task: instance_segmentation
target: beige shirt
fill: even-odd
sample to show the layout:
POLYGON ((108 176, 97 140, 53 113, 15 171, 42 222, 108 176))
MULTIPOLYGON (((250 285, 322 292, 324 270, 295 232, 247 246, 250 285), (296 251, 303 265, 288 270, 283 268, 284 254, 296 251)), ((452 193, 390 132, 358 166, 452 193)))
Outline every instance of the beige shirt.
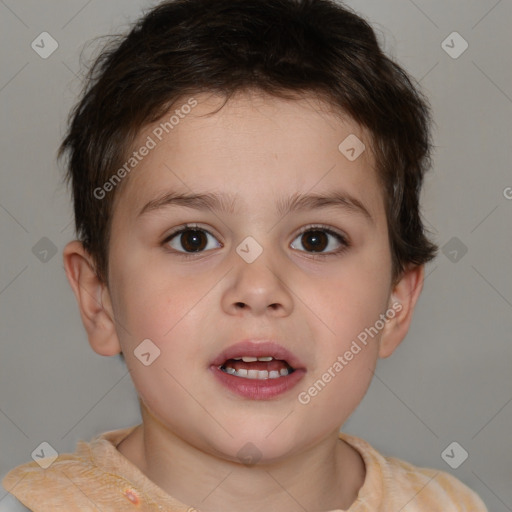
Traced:
MULTIPOLYGON (((45 470, 36 462, 26 463, 11 470, 2 481, 5 488, 31 510, 37 512, 79 511, 84 512, 111 511, 122 512, 149 511, 192 512, 196 510, 169 495, 144 475, 140 470, 115 448, 135 427, 105 432, 88 443, 80 441, 74 454, 62 454, 45 470)), ((341 432, 340 437, 360 453, 366 466, 365 481, 348 512, 463 512, 487 512, 485 505, 475 493, 453 476, 440 470, 416 467, 404 461, 391 457, 384 457, 363 440, 341 432)))

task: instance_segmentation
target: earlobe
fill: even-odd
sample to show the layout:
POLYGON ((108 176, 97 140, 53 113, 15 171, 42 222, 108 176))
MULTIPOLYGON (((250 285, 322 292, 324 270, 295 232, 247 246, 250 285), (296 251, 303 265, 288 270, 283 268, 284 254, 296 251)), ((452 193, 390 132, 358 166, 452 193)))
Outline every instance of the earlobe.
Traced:
POLYGON ((87 332, 90 344, 94 351, 101 355, 112 356, 120 353, 121 349, 115 328, 114 317, 108 289, 105 283, 101 282, 96 273, 92 259, 83 246, 77 239, 66 245, 63 252, 63 259, 65 271, 78 303, 83 324, 87 332))
POLYGON ((381 336, 379 347, 379 357, 384 358, 389 357, 399 345, 406 335, 410 326, 415 306, 422 290, 424 278, 424 265, 418 266, 411 266, 405 269, 401 277, 394 287, 391 294, 388 307, 388 320, 381 336))

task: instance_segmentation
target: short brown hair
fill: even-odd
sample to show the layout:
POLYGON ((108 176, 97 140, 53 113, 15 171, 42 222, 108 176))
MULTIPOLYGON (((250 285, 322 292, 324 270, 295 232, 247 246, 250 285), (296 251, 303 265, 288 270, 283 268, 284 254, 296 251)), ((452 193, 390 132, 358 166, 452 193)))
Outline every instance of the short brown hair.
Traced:
POLYGON ((76 233, 95 262, 97 274, 102 281, 108 283, 108 251, 114 200, 120 193, 120 186, 99 201, 93 192, 103 186, 126 159, 136 136, 144 126, 159 119, 181 98, 204 92, 219 93, 228 99, 236 92, 253 89, 281 97, 312 92, 370 131, 377 171, 384 193, 394 281, 407 266, 424 264, 435 256, 438 247, 428 240, 419 209, 420 192, 425 171, 430 167, 430 110, 427 101, 405 71, 383 53, 371 26, 353 11, 331 0, 171 0, 158 5, 139 20, 126 35, 115 38, 105 47, 90 69, 82 97, 71 114, 68 131, 59 151, 59 156, 68 155, 66 181, 72 181, 76 233))

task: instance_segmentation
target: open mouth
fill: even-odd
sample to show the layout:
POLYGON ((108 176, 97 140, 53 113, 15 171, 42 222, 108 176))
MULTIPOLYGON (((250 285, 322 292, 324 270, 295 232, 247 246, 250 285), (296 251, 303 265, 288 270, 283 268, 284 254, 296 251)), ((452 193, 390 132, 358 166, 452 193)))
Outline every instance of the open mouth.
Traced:
POLYGON ((256 400, 265 400, 276 399, 294 388, 307 372, 304 363, 288 349, 273 340, 245 340, 230 346, 218 355, 212 362, 209 367, 215 379, 228 390, 247 399, 256 400))
POLYGON ((222 371, 231 375, 247 379, 258 380, 262 380, 275 379, 289 375, 296 370, 288 364, 286 360, 276 359, 272 356, 262 356, 258 357, 248 356, 243 356, 226 360, 223 364, 217 367, 222 371))

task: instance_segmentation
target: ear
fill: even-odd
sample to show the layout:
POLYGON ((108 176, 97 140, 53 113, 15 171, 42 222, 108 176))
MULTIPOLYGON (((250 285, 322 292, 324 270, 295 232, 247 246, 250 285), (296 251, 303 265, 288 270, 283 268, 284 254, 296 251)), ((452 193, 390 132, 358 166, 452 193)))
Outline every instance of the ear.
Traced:
POLYGON ((74 240, 66 245, 63 252, 63 259, 65 271, 78 303, 82 320, 88 335, 89 342, 94 351, 101 355, 110 356, 119 354, 121 350, 116 331, 110 295, 107 285, 101 282, 96 273, 92 259, 80 241, 74 240))
POLYGON ((411 322, 414 309, 423 287, 424 275, 424 265, 407 267, 398 281, 394 286, 391 294, 386 315, 388 319, 382 333, 379 346, 379 358, 386 358, 391 355, 405 337, 408 331, 411 322))

